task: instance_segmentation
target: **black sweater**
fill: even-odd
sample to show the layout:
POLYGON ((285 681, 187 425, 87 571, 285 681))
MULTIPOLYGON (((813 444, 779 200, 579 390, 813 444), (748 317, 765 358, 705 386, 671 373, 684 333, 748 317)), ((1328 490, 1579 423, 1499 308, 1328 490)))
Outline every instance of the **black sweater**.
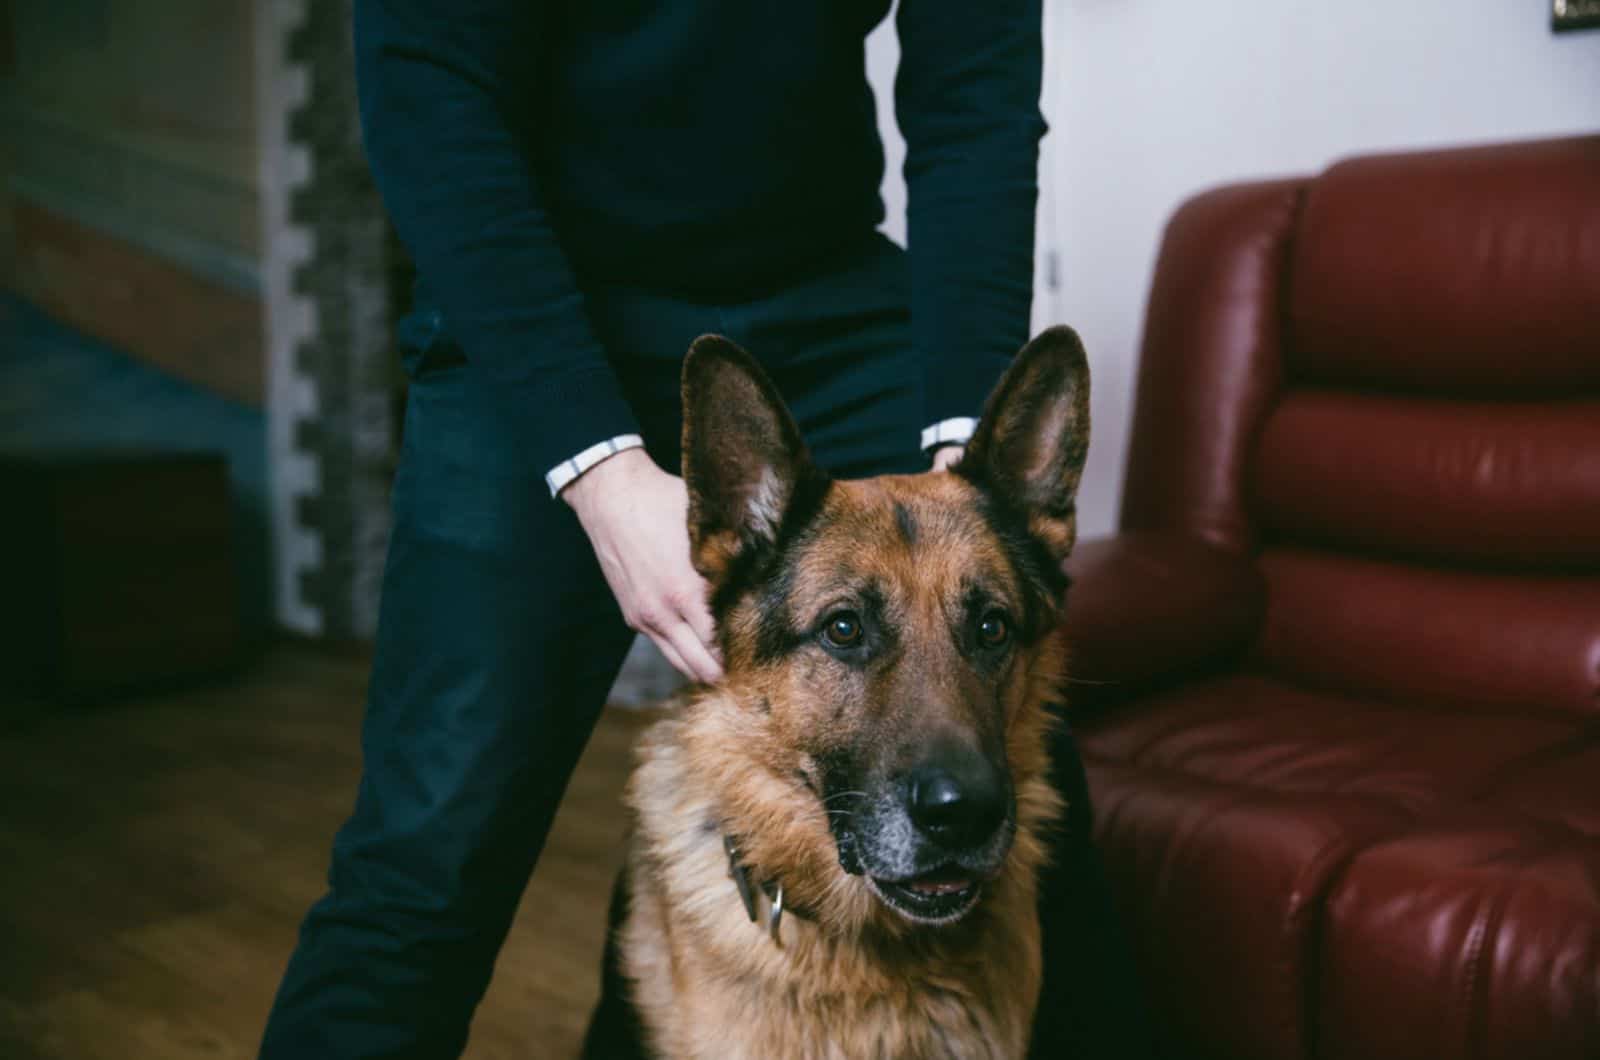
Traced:
MULTIPOLYGON (((883 156, 864 68, 864 36, 890 9, 883 0, 356 0, 356 72, 366 149, 381 193, 421 275, 419 296, 438 310, 472 366, 526 423, 528 458, 540 473, 591 443, 637 428, 585 314, 582 291, 592 284, 624 284, 711 301, 734 301, 802 279, 863 244, 883 216, 879 193, 883 156)), ((977 405, 1026 336, 1031 290, 1041 67, 1040 0, 902 0, 897 20, 903 54, 896 84, 897 117, 906 138, 912 335, 927 367, 926 422, 978 413, 977 405)))

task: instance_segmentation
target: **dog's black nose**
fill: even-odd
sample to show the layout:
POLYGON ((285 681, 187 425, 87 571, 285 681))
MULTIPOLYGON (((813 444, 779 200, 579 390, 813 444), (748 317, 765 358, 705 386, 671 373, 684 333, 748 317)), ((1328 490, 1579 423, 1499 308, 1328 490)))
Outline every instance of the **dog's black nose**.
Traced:
POLYGON ((945 763, 924 765, 913 771, 909 778, 908 809, 913 822, 920 831, 945 846, 957 848, 977 845, 990 837, 1003 821, 1006 808, 1006 792, 999 773, 982 760, 958 764, 945 763))

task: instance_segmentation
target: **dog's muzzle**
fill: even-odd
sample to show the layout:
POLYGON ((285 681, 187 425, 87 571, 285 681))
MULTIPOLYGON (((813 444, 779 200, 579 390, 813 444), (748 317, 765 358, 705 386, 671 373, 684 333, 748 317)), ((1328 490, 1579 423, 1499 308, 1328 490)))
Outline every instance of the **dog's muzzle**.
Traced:
POLYGON ((874 799, 859 792, 829 814, 841 867, 848 873, 864 877, 877 899, 912 922, 930 925, 948 924, 960 919, 979 902, 984 885, 1000 873, 1014 836, 1014 798, 1004 775, 986 765, 972 766, 969 761, 963 770, 933 761, 911 771, 874 799))

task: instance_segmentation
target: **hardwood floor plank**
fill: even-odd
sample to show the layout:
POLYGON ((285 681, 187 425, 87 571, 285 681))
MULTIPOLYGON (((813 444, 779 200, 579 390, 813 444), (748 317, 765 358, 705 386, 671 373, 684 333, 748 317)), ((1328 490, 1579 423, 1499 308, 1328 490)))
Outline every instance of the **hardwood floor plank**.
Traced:
MULTIPOLYGON (((0 731, 0 1001, 0 1056, 10 1060, 187 1060, 253 1057, 263 1022, 305 909, 324 888, 329 844, 353 800, 360 763, 358 739, 367 662, 290 646, 278 650, 234 683, 87 711, 34 711, 0 731)), ((621 855, 625 823, 619 799, 636 737, 648 716, 608 710, 580 763, 473 1028, 466 1056, 474 1060, 572 1056, 595 1000, 607 901, 621 855)))

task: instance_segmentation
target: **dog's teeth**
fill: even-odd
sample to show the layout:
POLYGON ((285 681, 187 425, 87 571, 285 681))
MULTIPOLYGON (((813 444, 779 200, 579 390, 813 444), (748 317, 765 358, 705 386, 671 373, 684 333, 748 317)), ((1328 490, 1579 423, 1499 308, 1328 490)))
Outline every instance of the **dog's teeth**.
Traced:
POLYGON ((909 887, 920 893, 932 895, 944 895, 958 893, 971 887, 970 881, 964 880, 950 880, 948 881, 923 881, 913 882, 909 887))

